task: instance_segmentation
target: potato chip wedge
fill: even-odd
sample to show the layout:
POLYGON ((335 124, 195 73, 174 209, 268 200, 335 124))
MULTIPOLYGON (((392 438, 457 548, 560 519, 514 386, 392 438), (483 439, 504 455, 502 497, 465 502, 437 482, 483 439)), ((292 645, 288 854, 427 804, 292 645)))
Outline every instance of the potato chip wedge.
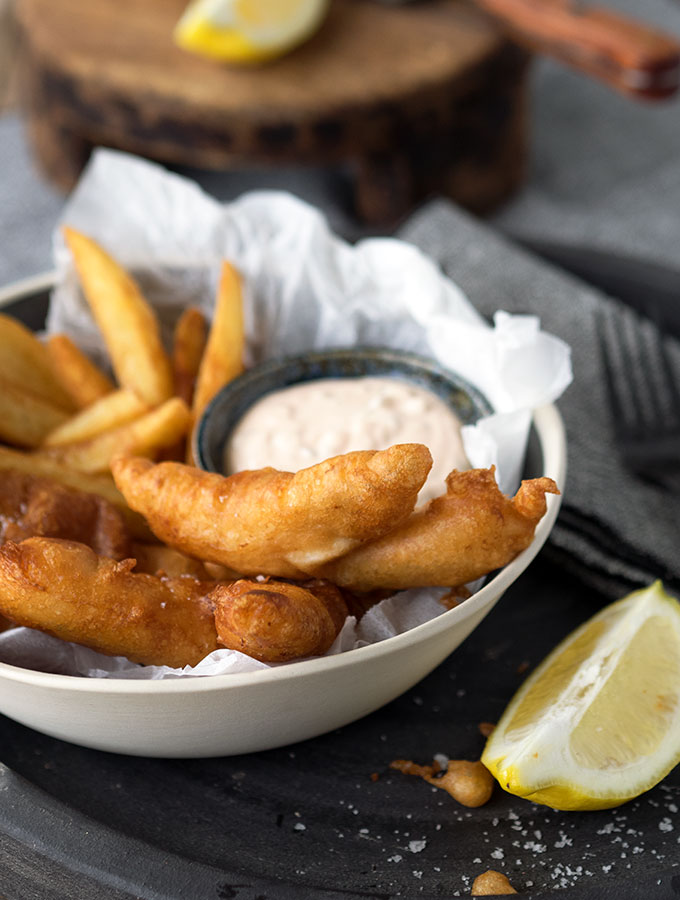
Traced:
MULTIPOLYGON (((182 314, 176 324, 174 332, 172 362, 175 390, 175 394, 191 406, 198 371, 207 339, 207 324, 203 313, 195 307, 189 307, 182 314)), ((164 460, 184 461, 187 455, 186 436, 160 452, 159 457, 164 460)))
POLYGON ((132 534, 140 540, 155 540, 142 516, 132 511, 116 487, 112 477, 108 474, 87 474, 69 468, 58 461, 40 452, 29 453, 0 445, 0 471, 14 470, 46 478, 50 478, 62 484, 86 492, 100 495, 120 509, 132 534))
POLYGON ((192 410, 196 421, 209 402, 222 387, 243 371, 244 333, 242 290, 240 276, 232 265, 225 261, 223 265, 213 318, 205 350, 199 369, 193 401, 192 410))
POLYGON ((91 361, 67 335, 57 334, 48 338, 46 346, 55 372, 55 376, 78 408, 86 408, 115 389, 113 383, 95 363, 91 361))
POLYGON ((207 324, 203 313, 195 307, 188 307, 181 315, 176 325, 174 333, 172 363, 174 377, 175 393, 190 406, 192 402, 196 380, 206 344, 207 336, 207 324))
POLYGON ((22 447, 35 448, 41 445, 47 434, 68 420, 68 413, 29 390, 23 388, 0 375, 0 438, 12 444, 22 447))
POLYGON ((95 473, 108 471, 111 460, 119 455, 134 455, 149 456, 161 448, 172 444, 185 434, 190 426, 191 414, 186 404, 180 398, 174 397, 160 406, 124 425, 100 434, 90 440, 46 449, 42 452, 64 464, 82 472, 95 473))
POLYGON ((132 389, 151 407, 171 398, 173 391, 171 366, 161 342, 159 326, 155 313, 143 296, 136 282, 121 266, 92 239, 69 227, 64 227, 63 232, 68 246, 71 251, 84 292, 110 355, 114 371, 120 386, 132 389))
POLYGON ((31 392, 53 406, 60 407, 68 411, 74 410, 75 403, 57 380, 51 359, 46 346, 30 331, 22 324, 7 315, 0 314, 0 376, 31 392))
POLYGON ((120 389, 104 396, 66 421, 48 434, 42 446, 51 447, 89 440, 104 432, 112 430, 138 418, 150 409, 132 390, 120 389))

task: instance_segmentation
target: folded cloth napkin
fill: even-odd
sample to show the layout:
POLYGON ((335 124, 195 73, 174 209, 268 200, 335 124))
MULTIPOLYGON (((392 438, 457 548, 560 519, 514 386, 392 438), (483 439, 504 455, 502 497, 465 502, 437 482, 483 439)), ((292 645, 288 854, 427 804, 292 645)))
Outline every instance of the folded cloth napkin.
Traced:
MULTIPOLYGON (((624 468, 612 436, 613 421, 606 393, 602 360, 597 342, 596 315, 637 318, 630 309, 521 249, 448 202, 436 199, 417 212, 400 230, 398 236, 421 247, 441 265, 483 315, 490 316, 498 309, 539 315, 543 328, 571 345, 575 380, 558 403, 566 425, 568 445, 568 474, 561 512, 544 552, 608 597, 618 597, 632 588, 646 585, 658 576, 673 590, 680 590, 680 526, 675 498, 663 489, 637 479, 624 468)), ((680 373, 680 342, 668 340, 671 359, 680 373)))

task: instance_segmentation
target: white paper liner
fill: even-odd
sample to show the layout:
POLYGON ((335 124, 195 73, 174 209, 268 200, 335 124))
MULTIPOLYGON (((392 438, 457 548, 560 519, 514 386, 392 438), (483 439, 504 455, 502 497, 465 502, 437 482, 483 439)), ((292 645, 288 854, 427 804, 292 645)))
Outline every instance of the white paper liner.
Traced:
MULTIPOLYGON (((168 678, 206 676, 251 672, 287 664, 266 664, 237 651, 221 649, 212 652, 196 665, 179 668, 164 666, 142 666, 131 662, 124 657, 111 657, 74 643, 70 643, 32 629, 20 627, 0 633, 0 661, 17 666, 57 674, 136 680, 156 680, 168 678)), ((430 620, 443 613, 446 608, 437 600, 444 590, 421 589, 401 592, 373 607, 357 622, 353 615, 347 618, 343 627, 326 655, 332 655, 386 639, 430 620)))
MULTIPOLYGON (((229 259, 244 276, 248 364, 323 347, 388 346, 428 355, 478 386, 497 412, 462 430, 464 445, 472 467, 496 466, 500 489, 512 494, 519 479, 533 408, 556 400, 571 381, 570 350, 562 340, 541 331, 538 318, 497 312, 492 328, 476 313, 459 288, 414 246, 389 238, 373 238, 351 245, 332 233, 320 212, 286 192, 249 192, 233 203, 222 204, 205 194, 197 185, 154 164, 122 153, 104 149, 96 151, 65 207, 61 221, 93 237, 135 275, 161 319, 167 337, 182 308, 192 303, 211 316, 221 260, 229 259)), ((0 660, 38 669, 99 677, 134 678, 188 677, 258 670, 266 665, 235 651, 217 650, 193 668, 142 667, 22 628, 0 634, 0 660)), ((339 652, 396 635, 445 611, 437 599, 443 592, 425 589, 400 593, 374 607, 357 624, 350 618, 329 653, 339 652)), ((54 241, 57 281, 48 316, 48 332, 69 332, 86 350, 105 357, 104 346, 81 293, 69 253, 58 229, 54 241)))

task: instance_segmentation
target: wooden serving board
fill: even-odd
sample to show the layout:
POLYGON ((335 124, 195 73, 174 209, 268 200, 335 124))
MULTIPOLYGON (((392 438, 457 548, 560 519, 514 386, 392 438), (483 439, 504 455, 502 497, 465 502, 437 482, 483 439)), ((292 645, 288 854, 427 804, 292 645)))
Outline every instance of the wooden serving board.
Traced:
POLYGON ((349 165, 353 174, 357 214, 367 222, 392 222, 429 194, 442 193, 476 211, 485 212, 507 197, 523 178, 526 142, 525 90, 528 55, 506 40, 497 25, 465 0, 438 0, 394 8, 368 0, 333 0, 329 16, 317 34, 302 47, 273 63, 248 69, 226 66, 189 54, 173 45, 171 34, 186 0, 58 0, 17 0, 17 11, 22 33, 23 102, 37 156, 47 174, 65 189, 72 186, 94 145, 116 147, 167 163, 217 170, 267 165, 349 165))

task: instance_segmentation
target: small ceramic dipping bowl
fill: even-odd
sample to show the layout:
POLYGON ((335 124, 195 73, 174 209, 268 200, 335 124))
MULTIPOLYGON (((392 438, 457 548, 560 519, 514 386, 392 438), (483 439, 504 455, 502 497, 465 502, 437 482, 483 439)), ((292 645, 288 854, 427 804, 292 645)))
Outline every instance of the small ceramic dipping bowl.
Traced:
POLYGON ((448 404, 463 424, 471 424, 494 410, 480 391, 460 376, 444 368, 434 361, 410 352, 386 348, 352 348, 320 351, 268 361, 257 366, 235 379, 220 391, 206 409, 195 432, 193 450, 198 466, 208 471, 223 472, 224 451, 233 429, 251 405, 267 394, 293 385, 324 378, 342 378, 366 376, 395 378, 407 381, 432 392, 448 404))

